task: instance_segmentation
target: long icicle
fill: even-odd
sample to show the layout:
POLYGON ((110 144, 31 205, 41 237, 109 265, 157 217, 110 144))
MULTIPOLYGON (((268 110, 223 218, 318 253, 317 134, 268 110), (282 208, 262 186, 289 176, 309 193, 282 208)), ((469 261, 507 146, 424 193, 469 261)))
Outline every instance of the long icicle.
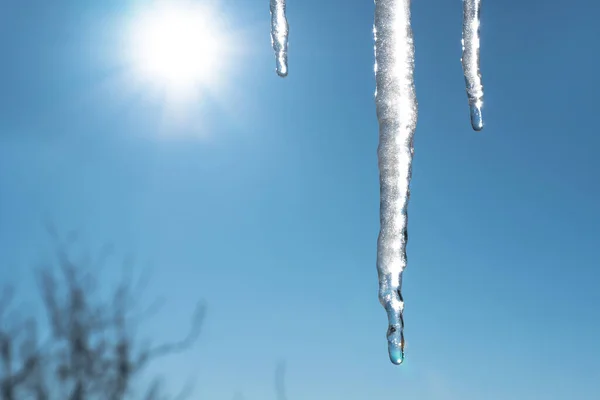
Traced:
POLYGON ((406 251, 407 239, 407 209, 410 193, 411 167, 413 156, 413 139, 417 121, 418 109, 413 76, 414 72, 414 45, 411 25, 410 0, 375 0, 375 19, 374 28, 375 44, 376 108, 379 125, 379 142, 378 153, 380 176, 380 229, 377 252, 377 266, 379 281, 379 299, 387 313, 389 324, 387 334, 389 358, 393 364, 401 364, 404 359, 404 324, 403 317, 404 303, 401 291, 402 275, 407 263, 406 251))
POLYGON ((463 68, 470 111, 471 125, 475 131, 481 131, 483 128, 483 119, 482 115, 483 99, 484 94, 480 69, 480 35, 479 37, 481 0, 463 0, 463 24, 462 43, 463 49, 461 61, 463 68))
POLYGON ((272 46, 275 52, 276 60, 276 72, 281 77, 286 77, 288 74, 288 64, 287 59, 289 27, 286 16, 286 4, 285 0, 270 0, 271 26, 271 38, 272 46))

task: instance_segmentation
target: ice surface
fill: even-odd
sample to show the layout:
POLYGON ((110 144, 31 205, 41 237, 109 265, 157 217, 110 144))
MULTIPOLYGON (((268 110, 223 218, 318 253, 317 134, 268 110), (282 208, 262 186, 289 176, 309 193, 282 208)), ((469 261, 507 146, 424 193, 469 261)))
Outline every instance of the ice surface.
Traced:
POLYGON ((475 131, 481 131, 483 127, 482 108, 484 95, 481 75, 479 55, 480 51, 480 38, 479 36, 481 0, 463 0, 463 29, 462 46, 463 44, 462 62, 470 111, 471 125, 475 131))
POLYGON ((273 48, 275 52, 276 60, 276 71, 279 76, 286 77, 288 73, 287 55, 288 49, 288 39, 289 27, 286 16, 286 0, 270 0, 271 24, 271 40, 273 48))
POLYGON ((377 252, 377 266, 379 281, 379 299, 387 313, 389 324, 387 334, 389 358, 395 364, 402 364, 404 357, 403 313, 404 303, 401 292, 402 274, 407 262, 406 252, 407 238, 407 209, 410 193, 409 188, 413 155, 413 139, 417 121, 418 109, 413 76, 414 70, 414 45, 410 17, 411 0, 375 0, 375 19, 374 28, 375 44, 376 108, 379 125, 379 142, 378 153, 380 177, 380 229, 377 252))

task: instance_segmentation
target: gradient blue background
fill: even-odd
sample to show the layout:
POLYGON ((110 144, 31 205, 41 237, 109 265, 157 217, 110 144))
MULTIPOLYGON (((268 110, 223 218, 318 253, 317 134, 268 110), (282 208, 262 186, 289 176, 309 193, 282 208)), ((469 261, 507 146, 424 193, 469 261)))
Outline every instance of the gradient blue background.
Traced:
MULTIPOLYGON (((461 1, 413 1, 413 23, 416 46, 416 83, 420 112, 416 136, 409 229, 409 266, 405 274, 407 361, 401 368, 390 365, 386 352, 386 316, 378 302, 375 259, 378 218, 377 124, 373 98, 372 1, 289 0, 290 74, 284 81, 276 76, 270 44, 268 0, 223 0, 222 11, 252 44, 229 80, 232 91, 203 99, 193 125, 178 125, 171 133, 161 125, 162 102, 123 78, 122 63, 115 54, 123 42, 115 26, 127 15, 128 1, 82 1, 2 0, 0 8, 0 281, 17 283, 23 299, 35 301, 30 268, 49 251, 49 241, 41 222, 52 218, 63 233, 74 228, 82 233, 81 249, 97 250, 109 240, 121 254, 135 254, 139 267, 153 266, 148 297, 164 295, 168 305, 143 332, 156 340, 176 338, 185 328, 195 300, 205 298, 210 310, 202 338, 190 352, 165 359, 158 366, 174 390, 193 378, 198 399, 228 399, 242 391, 247 399, 274 398, 273 373, 278 359, 288 360, 287 386, 290 399, 562 399, 598 399, 600 395, 599 336, 600 276, 598 260, 600 213, 600 140, 596 118, 599 88, 597 47, 599 3, 591 0, 555 1, 484 1, 482 15, 482 69, 486 94, 484 132, 471 131, 460 59, 461 1)), ((108 282, 119 276, 118 261, 101 271, 108 282)))

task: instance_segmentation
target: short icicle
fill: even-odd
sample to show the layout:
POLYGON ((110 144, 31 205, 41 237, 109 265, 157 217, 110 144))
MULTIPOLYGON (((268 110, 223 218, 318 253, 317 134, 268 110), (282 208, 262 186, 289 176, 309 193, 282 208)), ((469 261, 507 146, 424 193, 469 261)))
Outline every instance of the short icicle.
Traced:
POLYGON ((286 16, 286 0, 270 0, 271 24, 271 38, 272 46, 275 52, 276 62, 276 72, 281 77, 286 77, 288 74, 288 62, 287 60, 289 27, 286 16))
POLYGON ((482 112, 484 94, 480 69, 480 38, 479 34, 480 26, 480 18, 481 0, 463 0, 463 22, 462 45, 463 51, 461 60, 463 68, 470 111, 470 115, 472 128, 476 131, 481 131, 484 127, 482 112))

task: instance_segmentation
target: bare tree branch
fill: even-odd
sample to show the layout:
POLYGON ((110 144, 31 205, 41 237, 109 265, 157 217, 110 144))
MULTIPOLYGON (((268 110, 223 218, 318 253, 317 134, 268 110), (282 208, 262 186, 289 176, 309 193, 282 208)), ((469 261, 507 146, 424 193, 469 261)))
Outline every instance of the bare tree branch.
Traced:
MULTIPOLYGON (((92 265, 97 272, 98 264, 106 261, 113 251, 112 246, 104 246, 99 257, 86 256, 82 261, 76 262, 70 257, 68 249, 78 238, 77 232, 71 232, 63 242, 52 224, 47 223, 46 227, 55 248, 55 262, 37 269, 36 277, 47 320, 47 326, 50 336, 42 346, 37 337, 37 321, 24 318, 9 321, 8 314, 14 290, 8 288, 0 293, 0 400, 21 400, 25 399, 46 400, 126 400, 132 398, 134 383, 147 365, 158 357, 188 349, 198 338, 206 313, 206 305, 199 303, 193 316, 189 330, 182 340, 143 350, 138 348, 134 333, 141 316, 145 318, 155 313, 163 302, 156 302, 142 312, 138 311, 137 302, 148 280, 146 276, 132 286, 133 279, 129 277, 115 287, 109 297, 100 296, 94 274, 84 267, 92 265)), ((141 398, 148 400, 161 400, 165 398, 160 391, 160 383, 156 379, 141 398)), ((186 397, 191 391, 189 385, 178 395, 177 400, 186 397)))
POLYGON ((285 385, 286 365, 285 361, 280 361, 276 367, 275 378, 276 400, 287 400, 287 397, 285 389, 285 385))

